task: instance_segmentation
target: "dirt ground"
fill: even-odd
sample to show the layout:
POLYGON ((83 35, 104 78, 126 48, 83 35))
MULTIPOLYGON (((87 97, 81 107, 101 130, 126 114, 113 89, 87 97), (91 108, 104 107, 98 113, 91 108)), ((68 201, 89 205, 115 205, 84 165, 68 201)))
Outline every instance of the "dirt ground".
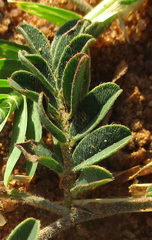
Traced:
MULTIPOLYGON (((130 41, 130 45, 126 40, 122 31, 118 26, 116 22, 103 34, 98 39, 91 47, 91 56, 92 66, 91 71, 92 77, 91 88, 103 82, 109 82, 116 79, 119 75, 118 73, 122 72, 122 76, 117 81, 123 90, 123 92, 114 105, 112 116, 110 118, 109 123, 119 123, 125 125, 131 129, 132 133, 132 139, 128 145, 105 161, 100 164, 108 168, 116 177, 115 181, 107 185, 99 187, 87 193, 84 197, 88 198, 113 197, 126 197, 130 195, 128 187, 134 183, 152 183, 152 167, 147 167, 146 172, 129 181, 126 180, 137 171, 130 171, 118 176, 118 173, 131 169, 139 169, 152 161, 152 96, 152 1, 149 0, 140 10, 131 16, 126 23, 126 27, 130 41)), ((152 240, 152 214, 150 213, 139 213, 123 214, 80 224, 57 236, 53 239, 66 240, 130 240, 152 240)), ((47 21, 23 12, 14 5, 8 4, 6 0, 0 0, 0 38, 10 40, 19 43, 24 43, 22 36, 16 32, 15 27, 24 22, 31 24, 37 27, 46 34, 51 43, 57 27, 47 21)), ((59 217, 46 211, 31 207, 12 200, 1 199, 0 204, 1 212, 6 220, 6 224, 0 228, 0 239, 5 240, 12 229, 23 220, 29 217, 34 217, 40 220, 43 227, 56 220, 59 217)), ((39 167, 35 176, 30 185, 26 186, 28 191, 55 201, 61 200, 63 195, 62 190, 59 189, 57 175, 43 167, 39 167)), ((12 115, 0 135, 0 185, 3 185, 3 176, 8 156, 11 136, 12 122, 12 115)), ((47 0, 41 1, 36 2, 50 5, 57 6, 78 12, 77 6, 70 1, 62 0, 47 0)), ((22 155, 13 173, 25 172, 25 160, 22 155)), ((44 129, 43 134, 43 141, 50 145, 50 136, 44 129)), ((23 183, 15 182, 11 182, 11 186, 22 189, 26 187, 23 183)), ((100 1, 94 0, 88 1, 93 7, 100 1)))

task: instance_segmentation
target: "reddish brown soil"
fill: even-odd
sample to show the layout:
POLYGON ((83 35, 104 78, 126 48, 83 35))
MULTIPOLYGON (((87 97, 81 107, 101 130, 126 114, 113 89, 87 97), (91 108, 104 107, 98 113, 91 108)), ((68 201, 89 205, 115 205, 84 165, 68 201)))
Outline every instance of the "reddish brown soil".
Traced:
MULTIPOLYGON (((122 150, 112 156, 101 164, 107 167, 111 172, 118 172, 126 170, 138 165, 143 166, 152 160, 152 137, 151 133, 152 129, 152 1, 150 1, 133 15, 129 19, 126 25, 130 40, 130 44, 125 40, 124 35, 120 28, 115 23, 101 36, 97 40, 91 47, 92 67, 92 79, 91 88, 103 82, 110 82, 115 76, 117 71, 124 63, 128 68, 127 73, 120 78, 117 82, 123 90, 123 92, 114 106, 113 112, 109 122, 112 123, 120 123, 125 125, 131 129, 133 137, 129 144, 122 150)), ((129 240, 152 240, 152 217, 151 213, 134 213, 130 214, 124 214, 94 221, 90 221, 76 226, 56 237, 53 239, 66 240, 129 240)), ((0 9, 0 38, 15 41, 18 43, 24 43, 22 36, 16 32, 15 28, 23 22, 29 23, 37 27, 44 32, 51 42, 57 27, 47 21, 23 12, 12 5, 3 0, 5 6, 0 9)), ((3 216, 6 218, 7 223, 2 227, 0 227, 0 239, 5 240, 12 229, 23 220, 29 217, 34 217, 41 220, 41 228, 56 220, 59 217, 45 211, 38 209, 9 200, 1 199, 0 204, 3 216)), ((63 194, 58 185, 58 178, 54 173, 49 171, 42 167, 39 167, 35 176, 30 185, 27 189, 36 194, 50 199, 55 201, 61 200, 63 194)), ((112 183, 98 188, 87 193, 85 197, 91 198, 110 197, 119 197, 130 196, 128 188, 133 182, 133 180, 124 182, 123 176, 118 182, 117 179, 112 183)), ((3 181, 3 176, 8 155, 11 136, 12 122, 11 117, 0 135, 0 165, 1 169, 0 176, 0 180, 3 181)), ((52 5, 79 12, 76 6, 71 1, 61 0, 52 0, 52 5)), ((139 177, 134 181, 141 183, 151 183, 152 176, 150 168, 145 176, 139 177)), ((15 172, 24 172, 25 161, 22 156, 16 167, 15 172)), ((49 135, 44 129, 43 140, 49 145, 51 144, 49 135)), ((22 183, 14 182, 9 186, 24 189, 25 187, 22 183)), ((93 7, 99 2, 94 0, 89 0, 93 7)), ((50 5, 49 0, 39 2, 50 5)))

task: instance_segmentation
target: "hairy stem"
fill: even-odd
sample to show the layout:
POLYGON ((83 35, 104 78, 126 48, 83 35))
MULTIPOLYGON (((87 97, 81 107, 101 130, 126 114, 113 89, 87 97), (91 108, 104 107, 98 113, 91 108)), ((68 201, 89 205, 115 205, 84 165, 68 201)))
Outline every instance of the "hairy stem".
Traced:
POLYGON ((64 172, 62 182, 63 187, 64 191, 64 200, 65 206, 69 207, 71 206, 72 198, 70 190, 72 188, 73 184, 73 173, 71 171, 72 167, 71 160, 72 156, 70 151, 71 149, 68 143, 68 142, 62 147, 61 148, 61 149, 64 161, 64 172))
POLYGON ((90 220, 98 219, 117 214, 133 212, 144 210, 148 210, 148 208, 151 212, 152 206, 152 197, 148 197, 150 198, 142 198, 134 199, 130 198, 126 200, 116 201, 108 203, 101 203, 97 202, 97 204, 95 201, 87 204, 83 207, 78 205, 74 205, 71 210, 72 210, 72 213, 60 219, 54 223, 49 225, 40 231, 40 234, 38 240, 46 240, 53 237, 61 232, 74 225, 80 223, 90 220))
POLYGON ((43 198, 44 197, 40 197, 25 193, 20 192, 16 190, 7 190, 7 194, 1 193, 0 192, 0 197, 7 198, 14 198, 22 201, 22 203, 25 203, 31 206, 37 207, 42 209, 50 211, 63 216, 64 215, 68 215, 66 214, 70 213, 70 209, 67 208, 61 205, 59 205, 56 203, 55 203, 43 198))

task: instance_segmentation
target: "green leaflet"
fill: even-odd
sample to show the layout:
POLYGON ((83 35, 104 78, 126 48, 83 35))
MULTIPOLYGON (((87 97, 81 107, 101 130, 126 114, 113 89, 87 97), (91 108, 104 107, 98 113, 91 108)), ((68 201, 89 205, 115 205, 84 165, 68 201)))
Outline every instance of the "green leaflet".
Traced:
POLYGON ((125 145, 127 144, 131 136, 131 133, 129 129, 123 126, 119 125, 109 125, 98 128, 88 135, 83 139, 80 142, 76 147, 73 153, 72 158, 72 163, 74 167, 73 170, 74 172, 79 170, 86 166, 88 166, 96 163, 108 157, 117 151, 125 145))
POLYGON ((86 81, 86 79, 84 77, 87 64, 89 60, 89 58, 86 54, 79 62, 78 66, 76 70, 72 85, 71 98, 70 115, 71 118, 75 113, 77 109, 79 103, 82 99, 82 89, 84 81, 86 81))
MULTIPOLYGON (((58 63, 65 48, 69 43, 70 45, 71 40, 75 37, 84 32, 84 28, 88 23, 88 21, 84 20, 80 19, 82 20, 78 20, 76 24, 73 27, 67 30, 67 29, 67 25, 65 24, 63 29, 68 31, 65 32, 61 34, 62 30, 62 28, 58 30, 59 32, 59 33, 57 32, 56 36, 51 46, 52 58, 52 67, 53 71, 57 68, 58 64, 58 63)), ((71 21, 74 22, 75 24, 75 21, 71 21)))
POLYGON ((17 144, 16 145, 22 152, 27 160, 34 164, 37 162, 38 162, 49 168, 54 171, 60 174, 63 172, 63 168, 58 159, 52 151, 44 145, 31 140, 29 140, 29 141, 17 144))
POLYGON ((89 166, 85 167, 82 169, 78 178, 75 182, 72 189, 70 190, 72 194, 73 198, 74 197, 80 192, 85 191, 90 189, 107 183, 113 180, 112 174, 109 171, 102 167, 97 166, 93 165, 95 166, 89 166))
POLYGON ((17 60, 18 58, 18 51, 21 50, 27 50, 25 51, 30 52, 30 48, 27 46, 15 43, 15 42, 8 41, 6 40, 0 39, 0 56, 8 59, 12 59, 17 60))
MULTIPOLYGON (((68 33, 70 29, 75 29, 75 25, 77 25, 80 20, 80 24, 83 20, 84 24, 85 25, 82 25, 81 33, 82 32, 83 32, 85 28, 90 22, 88 20, 78 19, 74 19, 72 20, 67 22, 58 29, 56 33, 52 43, 51 46, 51 54, 52 58, 54 57, 57 46, 57 44, 59 48, 59 46, 58 42, 59 42, 62 36, 63 35, 67 34, 67 31, 68 33)), ((62 44, 64 44, 63 42, 62 44)))
POLYGON ((80 18, 81 16, 73 12, 67 10, 54 7, 48 6, 43 4, 28 2, 24 2, 12 1, 16 3, 17 3, 18 6, 25 11, 31 14, 33 14, 37 16, 45 19, 52 23, 57 25, 60 26, 69 21, 72 19, 80 18))
POLYGON ((14 118, 12 134, 11 144, 9 153, 9 157, 6 166, 6 168, 4 176, 4 185, 7 186, 9 182, 10 176, 15 165, 21 153, 20 150, 15 147, 14 146, 15 143, 24 141, 27 127, 27 106, 26 99, 27 98, 23 97, 24 100, 22 105, 15 111, 14 118))
POLYGON ((24 24, 20 26, 22 27, 18 27, 17 29, 19 33, 20 32, 24 37, 29 46, 32 53, 40 55, 49 63, 51 64, 50 46, 48 41, 44 34, 41 32, 36 28, 30 25, 24 24))
MULTIPOLYGON (((28 139, 32 139, 38 142, 41 140, 42 136, 42 128, 38 113, 37 107, 37 103, 32 101, 29 98, 27 103, 28 105, 28 122, 26 134, 26 138, 28 139)), ((32 163, 28 161, 26 163, 26 175, 31 177, 32 178, 34 176, 38 163, 32 163)))
POLYGON ((43 91, 47 96, 48 98, 49 96, 49 101, 53 107, 57 108, 57 104, 56 99, 54 96, 47 87, 43 85, 39 79, 33 74, 27 71, 24 71, 20 70, 22 71, 17 71, 15 72, 11 75, 11 79, 9 80, 10 85, 20 92, 21 92, 25 89, 31 90, 39 93, 43 91), (16 81, 17 85, 15 85, 14 81, 15 83, 16 81), (13 81, 11 81, 12 78, 13 81))
MULTIPOLYGON (((30 56, 29 57, 30 60, 34 60, 32 61, 30 61, 26 58, 20 50, 18 55, 20 60, 22 64, 26 66, 35 76, 36 77, 40 80, 43 85, 44 86, 48 89, 49 89, 52 94, 56 93, 55 92, 55 89, 53 87, 50 83, 48 79, 46 79, 45 75, 44 77, 44 73, 48 77, 49 72, 48 74, 45 73, 47 72, 43 69, 44 65, 45 64, 45 69, 47 64, 42 60, 44 59, 35 55, 34 54, 34 58, 32 55, 30 56), (36 67, 34 66, 33 61, 36 61, 35 64, 38 66, 36 67), (42 61, 43 62, 43 66, 42 68, 42 61), (40 64, 41 66, 39 66, 40 64)), ((49 67, 47 70, 49 71, 49 67)), ((51 73, 51 70, 50 71, 51 73)), ((53 76, 52 77, 53 79, 53 76)))
POLYGON ((34 63, 34 65, 41 73, 54 89, 53 91, 55 94, 56 84, 55 79, 51 69, 46 61, 41 56, 34 54, 26 54, 25 56, 33 65, 34 63))
POLYGON ((44 95, 43 92, 42 92, 39 97, 38 105, 38 109, 39 115, 41 121, 44 125, 47 130, 59 141, 62 142, 66 142, 66 138, 64 134, 59 128, 55 126, 51 120, 49 118, 47 114, 48 110, 48 103, 47 99, 44 95))
POLYGON ((63 72, 67 63, 75 54, 79 52, 83 52, 87 51, 87 50, 92 42, 96 41, 95 40, 91 35, 83 34, 79 34, 79 35, 73 38, 69 44, 70 45, 67 45, 63 52, 59 61, 58 66, 55 72, 55 73, 57 80, 57 84, 59 89, 61 88, 62 82, 63 72))
POLYGON ((119 86, 113 83, 106 83, 98 86, 88 93, 81 103, 80 104, 77 110, 76 116, 70 126, 70 135, 72 138, 72 144, 83 137, 89 132, 95 128, 98 125, 108 112, 115 101, 122 91, 123 90, 120 90, 119 86))
POLYGON ((84 53, 77 53, 72 57, 66 65, 66 66, 63 73, 63 79, 62 84, 63 94, 66 104, 71 111, 72 112, 72 106, 74 103, 77 107, 78 102, 76 98, 75 100, 75 94, 77 99, 77 95, 80 101, 81 90, 84 78, 83 78, 85 70, 87 59, 88 61, 88 56, 84 53), (76 87, 76 91, 75 89, 76 87))
POLYGON ((38 220, 33 219, 35 218, 29 218, 25 220, 18 225, 11 233, 7 239, 8 240, 37 240, 38 238, 39 233, 40 229, 40 221, 38 220))
MULTIPOLYGON (((16 90, 22 94, 26 96, 32 100, 38 102, 39 97, 39 93, 35 92, 36 91, 27 90, 26 88, 26 84, 28 84, 28 81, 31 80, 30 84, 34 79, 32 79, 36 77, 33 77, 30 73, 26 72, 27 76, 27 82, 26 80, 24 88, 23 88, 16 82, 12 79, 10 77, 9 81, 10 85, 16 90)), ((48 106, 49 113, 56 122, 57 125, 60 125, 61 123, 60 115, 59 114, 56 108, 54 107, 49 103, 48 106)), ((43 86, 41 85, 42 89, 36 87, 38 85, 34 84, 32 86, 38 90, 43 90, 44 92, 48 92, 47 89, 43 89, 43 86)), ((22 81, 22 73, 21 76, 20 80, 22 81)), ((52 97, 52 93, 50 96, 52 97)), ((18 71, 17 74, 18 76, 18 71)), ((36 80, 37 82, 37 79, 36 80)), ((56 102, 55 103, 56 105, 56 102)))

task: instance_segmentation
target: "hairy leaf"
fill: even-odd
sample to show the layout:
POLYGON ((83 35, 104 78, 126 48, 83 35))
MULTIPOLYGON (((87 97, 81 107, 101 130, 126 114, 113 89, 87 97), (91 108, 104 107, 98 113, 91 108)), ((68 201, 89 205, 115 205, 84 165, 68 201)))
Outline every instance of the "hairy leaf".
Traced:
POLYGON ((63 132, 59 128, 55 126, 51 120, 49 119, 48 114, 48 101, 46 97, 44 96, 43 92, 42 92, 39 97, 38 106, 39 118, 40 116, 41 121, 45 127, 57 140, 61 142, 65 142, 66 140, 66 138, 63 132))
MULTIPOLYGON (((38 102, 39 97, 39 93, 35 92, 36 91, 27 90, 25 85, 24 89, 17 83, 12 79, 10 77, 9 81, 10 85, 16 90, 22 94, 26 96, 32 100, 38 102)), ((51 105, 49 101, 48 108, 49 114, 52 116, 56 123, 54 123, 60 126, 61 122, 60 116, 59 113, 56 108, 51 105)), ((31 80, 31 82, 33 81, 33 77, 28 72, 27 77, 27 82, 24 84, 28 83, 28 80, 31 80), (32 77, 31 79, 29 78, 32 77)), ((39 91, 42 90, 44 90, 45 93, 45 91, 42 86, 42 88, 40 89, 38 88, 35 89, 37 90, 39 89, 39 91)), ((36 83, 35 85, 33 84, 34 87, 36 87, 36 83)), ((22 82, 22 78, 20 78, 20 79, 22 82)), ((21 76, 22 77, 22 73, 21 76)), ((51 94, 50 96, 52 96, 51 94)), ((37 82, 37 79, 36 80, 37 82)))
POLYGON ((58 66, 56 70, 55 74, 57 78, 57 82, 59 90, 61 88, 61 84, 63 75, 63 72, 67 63, 75 54, 79 52, 83 52, 87 51, 88 48, 92 42, 94 42, 95 39, 90 35, 83 34, 79 34, 79 35, 72 39, 71 41, 64 50, 59 61, 58 66))
POLYGON ((123 126, 119 125, 109 125, 98 128, 88 135, 83 139, 80 142, 75 149, 72 156, 72 161, 73 167, 74 165, 73 171, 77 171, 83 168, 83 167, 91 165, 96 163, 108 157, 117 151, 125 145, 127 144, 131 136, 131 133, 129 129, 123 126))
POLYGON ((82 169, 78 178, 75 182, 73 187, 71 190, 72 195, 75 196, 80 192, 85 191, 92 188, 108 183, 108 182, 113 180, 112 175, 109 171, 102 167, 97 166, 93 165, 95 166, 89 166, 85 167, 82 169))
POLYGON ((92 130, 98 125, 108 112, 115 101, 122 91, 123 90, 120 90, 119 86, 113 83, 106 83, 99 86, 98 86, 88 93, 79 106, 75 117, 73 121, 70 126, 70 135, 72 138, 73 143, 78 140, 85 136, 86 134, 92 130))
POLYGON ((49 99, 49 101, 53 107, 57 108, 57 104, 56 99, 54 96, 47 87, 43 85, 39 79, 33 74, 27 71, 24 71, 20 70, 22 71, 18 71, 14 72, 11 76, 11 78, 9 81, 10 85, 20 92, 22 92, 23 89, 28 90, 26 89, 31 90, 39 93, 43 91, 47 96, 49 99), (16 86, 14 82, 14 80, 17 84, 16 86), (12 78, 13 81, 11 81, 12 78), (20 86, 20 87, 18 86, 19 84, 20 86))
MULTIPOLYGON (((69 32, 69 30, 74 28, 76 24, 77 26, 79 20, 80 21, 85 21, 81 19, 82 20, 78 19, 74 19, 72 20, 67 22, 58 29, 56 33, 52 43, 51 46, 51 54, 53 58, 56 50, 56 46, 57 47, 59 40, 60 42, 60 38, 65 34, 67 33, 65 32, 69 32)), ((86 21, 84 25, 85 27, 85 25, 87 26, 86 22, 90 22, 88 20, 84 20, 86 21)), ((81 32, 85 31, 83 30, 84 28, 84 26, 83 29, 82 28, 81 32)))
POLYGON ((24 37, 29 46, 32 53, 40 55, 48 62, 51 63, 50 46, 48 41, 44 34, 41 32, 36 28, 30 25, 24 24, 20 26, 22 27, 17 27, 18 32, 20 32, 24 37))
POLYGON ((75 103, 73 97, 73 95, 78 91, 77 95, 78 97, 81 93, 81 86, 83 82, 83 77, 87 59, 88 61, 88 56, 84 53, 77 53, 72 57, 66 65, 65 69, 63 73, 63 83, 62 81, 63 94, 66 104, 70 110, 71 101, 71 99, 73 103, 77 105, 77 100, 75 103), (77 87, 78 88, 76 92, 74 92, 75 82, 76 82, 77 87), (76 81, 77 81, 78 79, 80 82, 80 86, 79 86, 76 81))
MULTIPOLYGON (((52 60, 52 67, 54 71, 57 68, 58 64, 58 63, 65 48, 69 43, 70 45, 71 40, 75 37, 84 32, 84 28, 88 23, 88 21, 82 19, 77 21, 76 25, 74 25, 74 26, 64 33, 62 33, 62 35, 57 32, 58 39, 56 36, 51 46, 51 49, 52 53, 53 51, 52 60), (54 48, 55 46, 55 50, 53 48, 54 48)), ((65 23, 65 29, 67 30, 67 26, 65 23)), ((63 25, 62 28, 58 31, 62 32, 61 31, 63 27, 63 25)))
POLYGON ((34 164, 37 162, 38 162, 49 168, 54 171, 60 174, 63 172, 63 168, 58 159, 52 151, 44 145, 31 140, 29 140, 29 141, 17 144, 16 145, 22 152, 27 160, 34 164))
MULTIPOLYGON (((45 71, 42 67, 42 65, 41 65, 38 70, 37 65, 35 68, 34 64, 27 59, 26 56, 23 55, 21 51, 20 50, 18 55, 20 60, 22 64, 26 66, 35 76, 36 77, 40 80, 43 85, 44 86, 48 89, 49 89, 52 94, 55 93, 55 90, 48 80, 44 75, 44 71, 45 71)), ((43 66, 45 62, 44 62, 42 58, 35 55, 34 54, 34 58, 32 55, 28 57, 31 59, 33 59, 34 62, 35 60, 36 65, 42 64, 42 60, 43 62, 43 66)), ((45 68, 47 65, 48 64, 45 64, 45 68)), ((47 71, 49 68, 48 66, 48 68, 47 71)), ((48 73, 47 76, 48 78, 48 73)), ((51 70, 50 71, 51 73, 51 70)), ((53 76, 52 77, 53 79, 53 76)))
POLYGON ((55 90, 56 86, 55 79, 51 69, 48 64, 47 61, 45 61, 42 57, 38 55, 30 54, 31 55, 26 54, 25 56, 31 63, 35 65, 35 66, 42 74, 47 80, 50 84, 55 90))
POLYGON ((33 218, 29 218, 25 220, 18 225, 11 233, 7 239, 8 240, 37 240, 38 238, 39 233, 40 229, 40 221, 33 218))

